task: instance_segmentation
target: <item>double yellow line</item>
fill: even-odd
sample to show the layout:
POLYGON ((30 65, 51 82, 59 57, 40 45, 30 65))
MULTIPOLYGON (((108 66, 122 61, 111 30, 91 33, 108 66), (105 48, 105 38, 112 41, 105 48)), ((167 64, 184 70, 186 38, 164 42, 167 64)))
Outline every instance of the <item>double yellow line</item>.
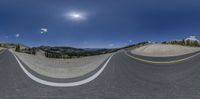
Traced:
POLYGON ((136 60, 141 61, 146 63, 159 64, 168 64, 180 62, 190 59, 198 55, 200 55, 200 52, 197 53, 191 56, 184 58, 176 60, 168 61, 152 61, 143 59, 136 57, 133 56, 128 54, 126 50, 125 53, 125 54, 130 57, 136 60))

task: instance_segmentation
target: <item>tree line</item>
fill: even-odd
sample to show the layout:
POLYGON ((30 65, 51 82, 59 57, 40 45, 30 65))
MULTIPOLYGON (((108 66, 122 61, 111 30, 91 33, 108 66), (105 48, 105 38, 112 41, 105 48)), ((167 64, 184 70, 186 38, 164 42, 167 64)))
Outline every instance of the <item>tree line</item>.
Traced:
POLYGON ((20 45, 16 45, 15 51, 17 52, 21 52, 29 54, 36 55, 36 48, 27 48, 21 49, 20 45))
POLYGON ((187 46, 196 47, 200 47, 200 43, 199 42, 195 40, 196 41, 191 40, 187 40, 183 39, 184 40, 176 41, 178 40, 172 41, 167 41, 169 42, 165 41, 161 43, 164 44, 171 44, 180 45, 187 46))

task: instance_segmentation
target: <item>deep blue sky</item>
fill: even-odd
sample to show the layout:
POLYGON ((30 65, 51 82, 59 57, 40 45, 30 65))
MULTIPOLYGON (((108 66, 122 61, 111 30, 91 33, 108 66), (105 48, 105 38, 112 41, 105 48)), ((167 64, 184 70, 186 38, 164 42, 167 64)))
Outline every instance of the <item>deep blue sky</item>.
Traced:
POLYGON ((0 42, 13 42, 22 43, 31 46, 47 45, 56 46, 62 46, 85 47, 90 48, 99 47, 97 48, 106 47, 119 47, 123 46, 127 44, 134 43, 142 41, 158 41, 180 39, 185 38, 191 35, 197 36, 198 40, 200 36, 200 0, 186 0, 188 1, 180 0, 0 0, 0 42), (69 17, 68 14, 72 12, 75 12, 82 15, 84 19, 77 20, 69 17), (41 34, 41 28, 45 28, 49 31, 41 34), (15 36, 19 33, 18 37, 15 36))

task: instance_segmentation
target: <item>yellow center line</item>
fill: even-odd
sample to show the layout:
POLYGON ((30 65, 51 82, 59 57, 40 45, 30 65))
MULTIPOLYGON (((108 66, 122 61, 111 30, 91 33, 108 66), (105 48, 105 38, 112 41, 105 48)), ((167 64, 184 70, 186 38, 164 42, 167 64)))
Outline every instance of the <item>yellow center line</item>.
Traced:
POLYGON ((168 61, 152 61, 143 59, 136 57, 133 56, 128 54, 129 53, 125 52, 126 55, 136 60, 137 60, 148 63, 159 64, 167 64, 180 62, 190 59, 200 54, 200 52, 197 53, 191 56, 184 58, 176 60, 168 61))

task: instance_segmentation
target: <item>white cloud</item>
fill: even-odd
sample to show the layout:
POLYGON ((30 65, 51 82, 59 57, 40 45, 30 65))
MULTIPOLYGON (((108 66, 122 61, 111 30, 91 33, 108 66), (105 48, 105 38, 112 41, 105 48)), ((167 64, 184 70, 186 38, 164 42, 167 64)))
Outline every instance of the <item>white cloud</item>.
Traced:
POLYGON ((124 45, 128 45, 128 43, 124 43, 124 45))
POLYGON ((129 40, 129 43, 132 43, 132 40, 129 40))
POLYGON ((5 38, 10 38, 7 36, 5 36, 5 38))
POLYGON ((40 31, 41 29, 40 33, 43 34, 48 32, 48 29, 46 28, 41 28, 40 31))
POLYGON ((114 46, 114 44, 110 44, 107 46, 112 47, 114 46))
POLYGON ((47 32, 48 32, 48 29, 46 28, 41 28, 42 31, 47 32))
POLYGON ((191 36, 185 39, 185 40, 198 41, 199 43, 199 40, 195 37, 197 36, 191 36))
POLYGON ((20 37, 20 34, 16 34, 15 37, 18 37, 16 38, 20 37))

